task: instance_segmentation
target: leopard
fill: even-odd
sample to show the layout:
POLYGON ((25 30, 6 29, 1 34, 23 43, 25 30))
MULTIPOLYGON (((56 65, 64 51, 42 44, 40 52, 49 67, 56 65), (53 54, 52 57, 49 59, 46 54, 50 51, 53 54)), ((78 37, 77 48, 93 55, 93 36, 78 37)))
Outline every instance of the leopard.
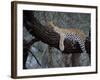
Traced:
POLYGON ((83 53, 86 53, 85 44, 86 37, 85 33, 81 30, 76 28, 62 28, 55 25, 54 24, 52 21, 49 21, 48 24, 49 25, 53 28, 54 31, 60 35, 59 46, 60 50, 63 51, 64 51, 64 40, 67 39, 68 39, 74 42, 78 42, 83 53))

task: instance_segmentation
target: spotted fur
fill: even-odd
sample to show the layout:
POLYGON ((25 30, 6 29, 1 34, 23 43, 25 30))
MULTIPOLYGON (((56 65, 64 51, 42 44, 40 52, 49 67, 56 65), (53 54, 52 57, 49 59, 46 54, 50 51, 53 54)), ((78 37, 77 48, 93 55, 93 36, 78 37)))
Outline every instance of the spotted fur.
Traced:
POLYGON ((53 26, 53 28, 60 36, 59 47, 62 52, 64 49, 64 39, 66 38, 74 42, 78 42, 79 43, 81 48, 84 54, 85 53, 86 53, 85 45, 85 41, 86 37, 84 33, 78 29, 74 29, 70 28, 68 29, 60 28, 54 25, 53 22, 49 22, 49 24, 52 28, 53 26))

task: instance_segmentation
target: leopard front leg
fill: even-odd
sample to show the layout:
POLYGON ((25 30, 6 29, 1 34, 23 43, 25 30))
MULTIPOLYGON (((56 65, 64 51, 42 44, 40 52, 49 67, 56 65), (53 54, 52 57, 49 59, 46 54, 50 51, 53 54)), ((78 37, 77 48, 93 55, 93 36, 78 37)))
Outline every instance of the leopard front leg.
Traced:
POLYGON ((64 44, 65 34, 61 33, 60 34, 59 46, 60 50, 63 51, 64 49, 64 44))

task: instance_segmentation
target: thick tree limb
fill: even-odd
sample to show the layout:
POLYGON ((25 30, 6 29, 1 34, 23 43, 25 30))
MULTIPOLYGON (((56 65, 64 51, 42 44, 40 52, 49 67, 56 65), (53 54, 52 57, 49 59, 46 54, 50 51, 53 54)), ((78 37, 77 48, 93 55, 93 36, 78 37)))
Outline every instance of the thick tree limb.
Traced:
MULTIPOLYGON (((58 48, 59 50, 59 43, 60 35, 53 30, 52 28, 47 25, 48 26, 43 26, 34 16, 32 11, 24 11, 23 14, 23 20, 24 22, 23 23, 26 28, 29 32, 31 34, 37 38, 39 40, 40 40, 45 43, 51 46, 52 47, 58 48)), ((78 43, 78 42, 73 43, 73 42, 67 39, 65 39, 64 42, 65 48, 63 52, 64 53, 82 53, 82 51, 78 43)), ((89 53, 90 50, 90 42, 88 39, 86 42, 86 48, 89 53)))

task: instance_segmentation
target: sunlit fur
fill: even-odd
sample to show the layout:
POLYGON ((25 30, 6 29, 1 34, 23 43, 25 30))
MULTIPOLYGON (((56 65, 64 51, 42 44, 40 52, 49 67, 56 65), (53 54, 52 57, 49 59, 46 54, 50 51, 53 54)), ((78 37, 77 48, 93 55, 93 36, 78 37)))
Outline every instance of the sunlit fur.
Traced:
POLYGON ((62 52, 64 49, 64 39, 67 38, 70 40, 72 40, 74 42, 75 41, 79 43, 81 48, 84 54, 85 52, 86 54, 85 46, 85 42, 86 36, 81 30, 74 28, 76 29, 72 28, 67 28, 69 29, 63 28, 59 28, 59 27, 54 25, 53 22, 49 22, 48 24, 52 27, 53 27, 54 31, 58 33, 60 36, 59 47, 62 52))

